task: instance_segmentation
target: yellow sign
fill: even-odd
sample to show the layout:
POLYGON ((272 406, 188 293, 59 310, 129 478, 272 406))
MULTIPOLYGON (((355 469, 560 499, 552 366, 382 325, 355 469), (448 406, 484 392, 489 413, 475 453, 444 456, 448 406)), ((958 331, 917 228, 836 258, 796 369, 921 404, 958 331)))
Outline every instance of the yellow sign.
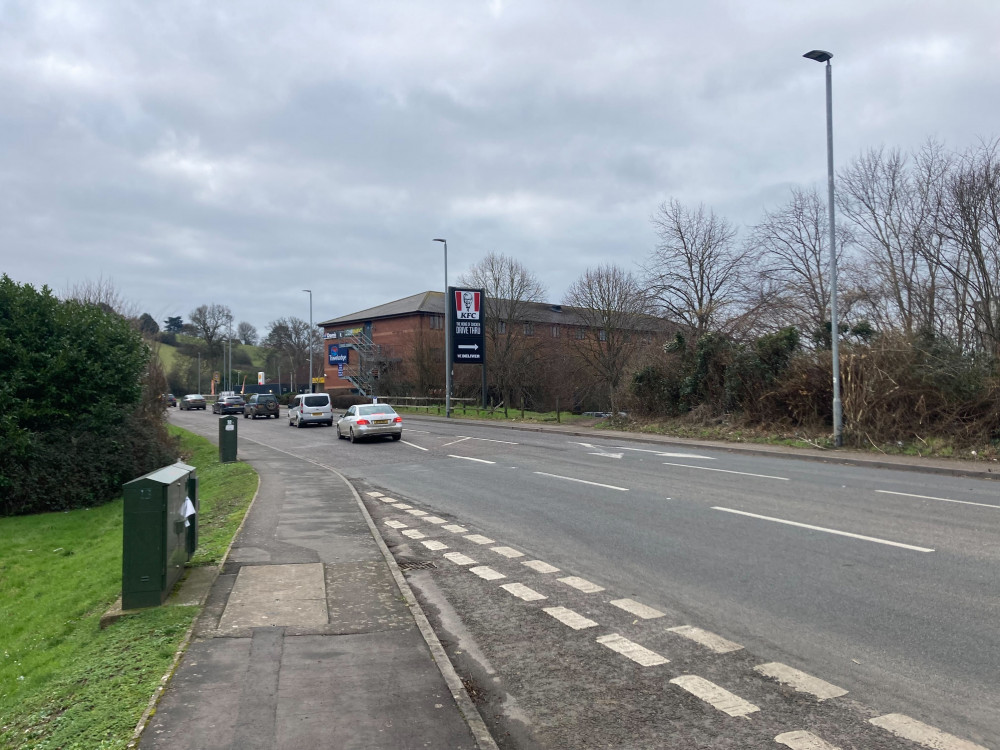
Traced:
POLYGON ((220 373, 216 370, 213 374, 213 381, 216 382, 221 382, 220 373))
POLYGON ((320 376, 318 377, 314 377, 311 381, 315 384, 325 384, 325 378, 324 376, 320 376))

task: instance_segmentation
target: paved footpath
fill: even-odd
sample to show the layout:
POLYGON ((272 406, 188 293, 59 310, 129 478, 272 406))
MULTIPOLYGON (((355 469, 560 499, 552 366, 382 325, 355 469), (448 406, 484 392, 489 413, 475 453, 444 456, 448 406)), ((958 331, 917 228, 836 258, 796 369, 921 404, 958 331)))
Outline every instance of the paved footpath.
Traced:
POLYGON ((223 569, 211 589, 190 644, 141 737, 139 748, 262 750, 266 749, 451 748, 458 750, 495 747, 380 538, 373 536, 370 520, 352 487, 338 474, 311 461, 244 440, 239 455, 260 473, 260 489, 223 569))

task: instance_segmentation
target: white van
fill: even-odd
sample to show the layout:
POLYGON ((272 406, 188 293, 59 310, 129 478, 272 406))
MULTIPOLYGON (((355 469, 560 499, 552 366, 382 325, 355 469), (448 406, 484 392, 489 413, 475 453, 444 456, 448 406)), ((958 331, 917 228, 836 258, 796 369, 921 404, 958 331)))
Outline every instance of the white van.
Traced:
POLYGON ((333 418, 330 398, 328 393, 306 393, 295 395, 289 404, 289 426, 295 426, 301 429, 305 424, 312 423, 326 424, 328 426, 333 426, 333 418))

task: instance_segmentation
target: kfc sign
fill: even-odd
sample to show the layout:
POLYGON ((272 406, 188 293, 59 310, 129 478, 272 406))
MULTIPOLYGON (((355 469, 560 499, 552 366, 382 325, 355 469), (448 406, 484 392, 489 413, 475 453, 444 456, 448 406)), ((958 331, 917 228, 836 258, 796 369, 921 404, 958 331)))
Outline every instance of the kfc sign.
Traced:
POLYGON ((484 313, 483 308, 484 292, 480 289, 457 289, 451 286, 449 289, 452 306, 448 312, 451 319, 449 324, 452 328, 452 361, 457 364, 483 364, 485 359, 484 313))

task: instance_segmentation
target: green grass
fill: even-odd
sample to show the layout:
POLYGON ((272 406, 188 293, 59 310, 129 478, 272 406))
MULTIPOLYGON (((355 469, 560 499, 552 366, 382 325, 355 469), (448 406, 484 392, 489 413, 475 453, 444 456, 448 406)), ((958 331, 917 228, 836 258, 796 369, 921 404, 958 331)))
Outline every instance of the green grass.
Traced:
MULTIPOLYGON (((123 748, 198 610, 194 607, 155 607, 121 618, 102 631, 98 620, 120 594, 123 502, 120 498, 99 507, 68 512, 0 519, 0 748, 123 748)), ((180 437, 186 460, 198 468, 201 494, 201 544, 193 562, 203 564, 220 561, 258 485, 255 473, 245 464, 218 465, 217 449, 202 438, 172 428, 180 437)))
MULTIPOLYGON (((263 348, 258 346, 250 346, 234 343, 233 348, 234 352, 242 350, 248 354, 252 363, 252 372, 248 373, 248 382, 256 382, 256 372, 265 370, 265 364, 268 352, 263 348)), ((160 360, 165 373, 169 373, 172 369, 176 358, 179 354, 177 347, 161 343, 158 348, 160 360)), ((198 339, 183 335, 178 335, 178 342, 196 343, 198 339)), ((234 369, 239 370, 242 366, 234 365, 234 369)))

